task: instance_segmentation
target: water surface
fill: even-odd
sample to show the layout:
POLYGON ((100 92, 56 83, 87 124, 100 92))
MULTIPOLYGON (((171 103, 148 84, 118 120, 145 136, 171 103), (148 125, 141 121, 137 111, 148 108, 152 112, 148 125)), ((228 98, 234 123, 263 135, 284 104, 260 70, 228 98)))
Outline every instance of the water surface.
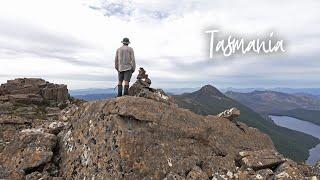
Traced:
MULTIPOLYGON (((286 128, 302 132, 313 136, 319 139, 320 139, 320 126, 317 125, 312 123, 295 118, 286 116, 269 116, 274 122, 276 124, 279 126, 286 127, 286 128)), ((313 164, 318 160, 320 160, 320 144, 317 145, 317 146, 309 150, 310 155, 306 162, 309 164, 313 164)))

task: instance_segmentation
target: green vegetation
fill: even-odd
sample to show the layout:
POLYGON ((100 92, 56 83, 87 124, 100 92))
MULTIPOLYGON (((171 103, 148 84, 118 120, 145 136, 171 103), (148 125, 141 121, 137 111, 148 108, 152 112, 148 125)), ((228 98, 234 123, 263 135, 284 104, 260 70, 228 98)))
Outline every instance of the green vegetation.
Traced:
POLYGON ((243 122, 249 126, 257 128, 263 132, 269 135, 273 141, 277 150, 286 156, 294 160, 299 161, 304 161, 308 158, 309 154, 309 149, 317 145, 320 141, 316 138, 312 136, 275 125, 271 120, 267 120, 262 117, 257 113, 245 106, 232 99, 225 96, 219 96, 213 95, 207 92, 203 92, 199 91, 192 93, 188 93, 181 95, 174 96, 179 106, 185 108, 189 109, 194 112, 203 115, 215 115, 225 110, 233 107, 237 107, 241 111, 241 115, 239 121, 243 122))
POLYGON ((272 115, 278 115, 294 117, 295 118, 306 121, 313 123, 317 125, 320 125, 320 111, 311 110, 301 109, 292 109, 294 110, 289 110, 277 113, 272 113, 272 115))

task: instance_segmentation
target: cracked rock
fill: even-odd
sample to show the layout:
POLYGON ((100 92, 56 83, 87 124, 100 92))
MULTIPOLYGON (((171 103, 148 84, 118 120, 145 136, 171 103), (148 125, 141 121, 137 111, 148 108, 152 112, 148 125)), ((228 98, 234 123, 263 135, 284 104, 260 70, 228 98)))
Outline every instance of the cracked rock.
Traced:
POLYGON ((240 157, 241 155, 240 163, 245 167, 252 168, 253 170, 257 170, 269 168, 273 169, 272 168, 276 167, 284 162, 285 162, 285 160, 283 156, 274 150, 273 150, 263 149, 265 150, 251 151, 243 151, 239 152, 240 157))
POLYGON ((0 178, 6 178, 5 174, 13 178, 15 174, 20 176, 25 175, 31 173, 39 168, 40 169, 45 165, 50 162, 53 155, 53 149, 56 144, 57 139, 56 135, 45 133, 36 129, 32 130, 26 130, 17 134, 12 142, 6 147, 1 155, 0 162, 3 166, 4 172, 0 174, 0 178))

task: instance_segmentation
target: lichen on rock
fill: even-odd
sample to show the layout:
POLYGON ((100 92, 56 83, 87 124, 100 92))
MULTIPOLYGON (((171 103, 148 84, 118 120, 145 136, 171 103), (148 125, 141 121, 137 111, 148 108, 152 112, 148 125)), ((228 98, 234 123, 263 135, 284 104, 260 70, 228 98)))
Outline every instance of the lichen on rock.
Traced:
POLYGON ((170 173, 186 178, 191 171, 190 178, 200 173, 209 177, 216 171, 224 173, 236 171, 237 152, 246 149, 256 150, 265 149, 274 149, 272 142, 267 136, 254 129, 245 126, 247 133, 243 133, 232 123, 222 118, 199 116, 187 110, 168 104, 145 98, 127 96, 119 98, 103 101, 90 102, 83 104, 70 120, 70 129, 65 130, 65 136, 61 136, 61 172, 63 177, 82 178, 90 178, 129 179, 141 179, 146 177, 158 179, 169 177, 170 173), (70 143, 74 148, 70 151, 70 143), (88 129, 93 127, 94 131, 88 129), (250 137, 254 134, 255 138, 250 137), (232 131, 223 131, 227 129, 232 131))

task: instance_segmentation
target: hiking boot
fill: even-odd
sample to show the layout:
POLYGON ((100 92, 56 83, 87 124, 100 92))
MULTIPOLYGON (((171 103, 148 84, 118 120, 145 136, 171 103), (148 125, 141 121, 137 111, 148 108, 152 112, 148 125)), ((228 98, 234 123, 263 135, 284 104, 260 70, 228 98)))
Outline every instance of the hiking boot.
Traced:
POLYGON ((118 85, 118 93, 117 97, 121 97, 122 96, 122 92, 123 86, 122 85, 118 85))
POLYGON ((124 85, 124 95, 128 95, 129 85, 124 85))

